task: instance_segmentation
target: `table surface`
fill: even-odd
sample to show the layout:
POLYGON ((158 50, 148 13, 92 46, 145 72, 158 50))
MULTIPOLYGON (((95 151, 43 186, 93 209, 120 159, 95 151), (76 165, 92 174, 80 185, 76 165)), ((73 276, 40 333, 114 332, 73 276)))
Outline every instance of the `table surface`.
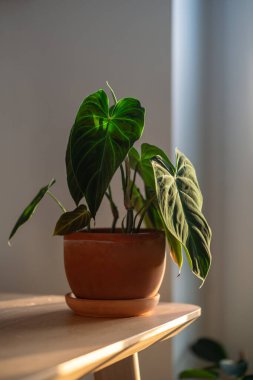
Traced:
POLYGON ((46 379, 75 379, 92 371, 97 371, 143 349, 160 340, 171 337, 200 316, 202 310, 197 306, 185 304, 160 303, 151 314, 139 317, 115 319, 97 318, 86 318, 75 315, 68 309, 63 296, 42 296, 8 295, 2 294, 0 298, 0 379, 10 380, 19 379, 35 380, 46 379))

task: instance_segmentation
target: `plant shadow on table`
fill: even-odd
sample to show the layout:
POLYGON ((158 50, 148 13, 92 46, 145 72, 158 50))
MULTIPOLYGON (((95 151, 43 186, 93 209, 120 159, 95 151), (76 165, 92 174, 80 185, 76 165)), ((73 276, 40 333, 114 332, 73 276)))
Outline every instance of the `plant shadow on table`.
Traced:
POLYGON ((201 368, 193 368, 187 369, 183 371, 179 374, 179 379, 217 379, 232 380, 253 380, 253 374, 246 374, 248 369, 249 364, 246 359, 244 352, 239 352, 238 359, 234 360, 230 359, 224 346, 220 342, 207 338, 199 338, 195 343, 191 345, 190 349, 193 354, 207 363, 201 368))

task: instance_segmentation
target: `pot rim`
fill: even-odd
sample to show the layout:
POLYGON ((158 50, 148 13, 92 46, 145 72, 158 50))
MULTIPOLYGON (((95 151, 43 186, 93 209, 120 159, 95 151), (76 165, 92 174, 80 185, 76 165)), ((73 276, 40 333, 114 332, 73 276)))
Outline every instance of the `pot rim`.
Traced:
POLYGON ((111 232, 111 228, 96 228, 90 231, 76 232, 64 236, 64 241, 73 241, 92 240, 119 241, 125 240, 128 241, 134 241, 142 239, 152 238, 156 238, 164 236, 164 231, 160 230, 152 229, 142 229, 137 233, 124 233, 120 231, 122 230, 117 228, 115 232, 111 232))

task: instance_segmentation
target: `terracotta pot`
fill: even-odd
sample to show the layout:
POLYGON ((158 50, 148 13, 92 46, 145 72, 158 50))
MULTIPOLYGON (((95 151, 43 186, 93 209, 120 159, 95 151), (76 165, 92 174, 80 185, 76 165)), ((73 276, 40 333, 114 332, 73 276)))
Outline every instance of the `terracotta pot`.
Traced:
POLYGON ((153 297, 158 293, 163 277, 165 269, 165 237, 163 232, 152 230, 144 230, 137 234, 110 233, 110 230, 96 230, 93 232, 73 233, 64 237, 64 259, 67 278, 72 291, 77 298, 97 300, 120 300, 139 299, 153 297))

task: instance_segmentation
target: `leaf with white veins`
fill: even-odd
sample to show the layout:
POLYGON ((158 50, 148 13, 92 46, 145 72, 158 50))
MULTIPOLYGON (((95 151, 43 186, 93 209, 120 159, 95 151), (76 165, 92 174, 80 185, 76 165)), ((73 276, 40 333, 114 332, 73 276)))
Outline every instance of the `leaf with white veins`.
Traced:
POLYGON ((88 206, 93 218, 94 218, 112 178, 115 172, 124 160, 129 150, 140 137, 143 131, 144 125, 144 115, 145 111, 138 100, 131 98, 120 99, 115 106, 109 107, 109 100, 104 90, 100 90, 85 99, 79 109, 74 125, 71 130, 66 155, 67 179, 70 192, 77 206, 84 196, 88 206))
POLYGON ((56 224, 54 232, 54 235, 65 235, 82 230, 84 228, 90 223, 91 215, 86 206, 84 205, 79 205, 75 210, 68 212, 63 213, 56 224))
POLYGON ((176 153, 176 171, 173 172, 170 165, 162 158, 158 156, 151 159, 155 177, 157 198, 161 213, 165 223, 171 234, 183 244, 191 269, 195 275, 204 281, 210 268, 211 260, 210 244, 211 240, 211 230, 201 210, 203 201, 202 195, 199 187, 194 167, 186 156, 177 150, 176 153))

